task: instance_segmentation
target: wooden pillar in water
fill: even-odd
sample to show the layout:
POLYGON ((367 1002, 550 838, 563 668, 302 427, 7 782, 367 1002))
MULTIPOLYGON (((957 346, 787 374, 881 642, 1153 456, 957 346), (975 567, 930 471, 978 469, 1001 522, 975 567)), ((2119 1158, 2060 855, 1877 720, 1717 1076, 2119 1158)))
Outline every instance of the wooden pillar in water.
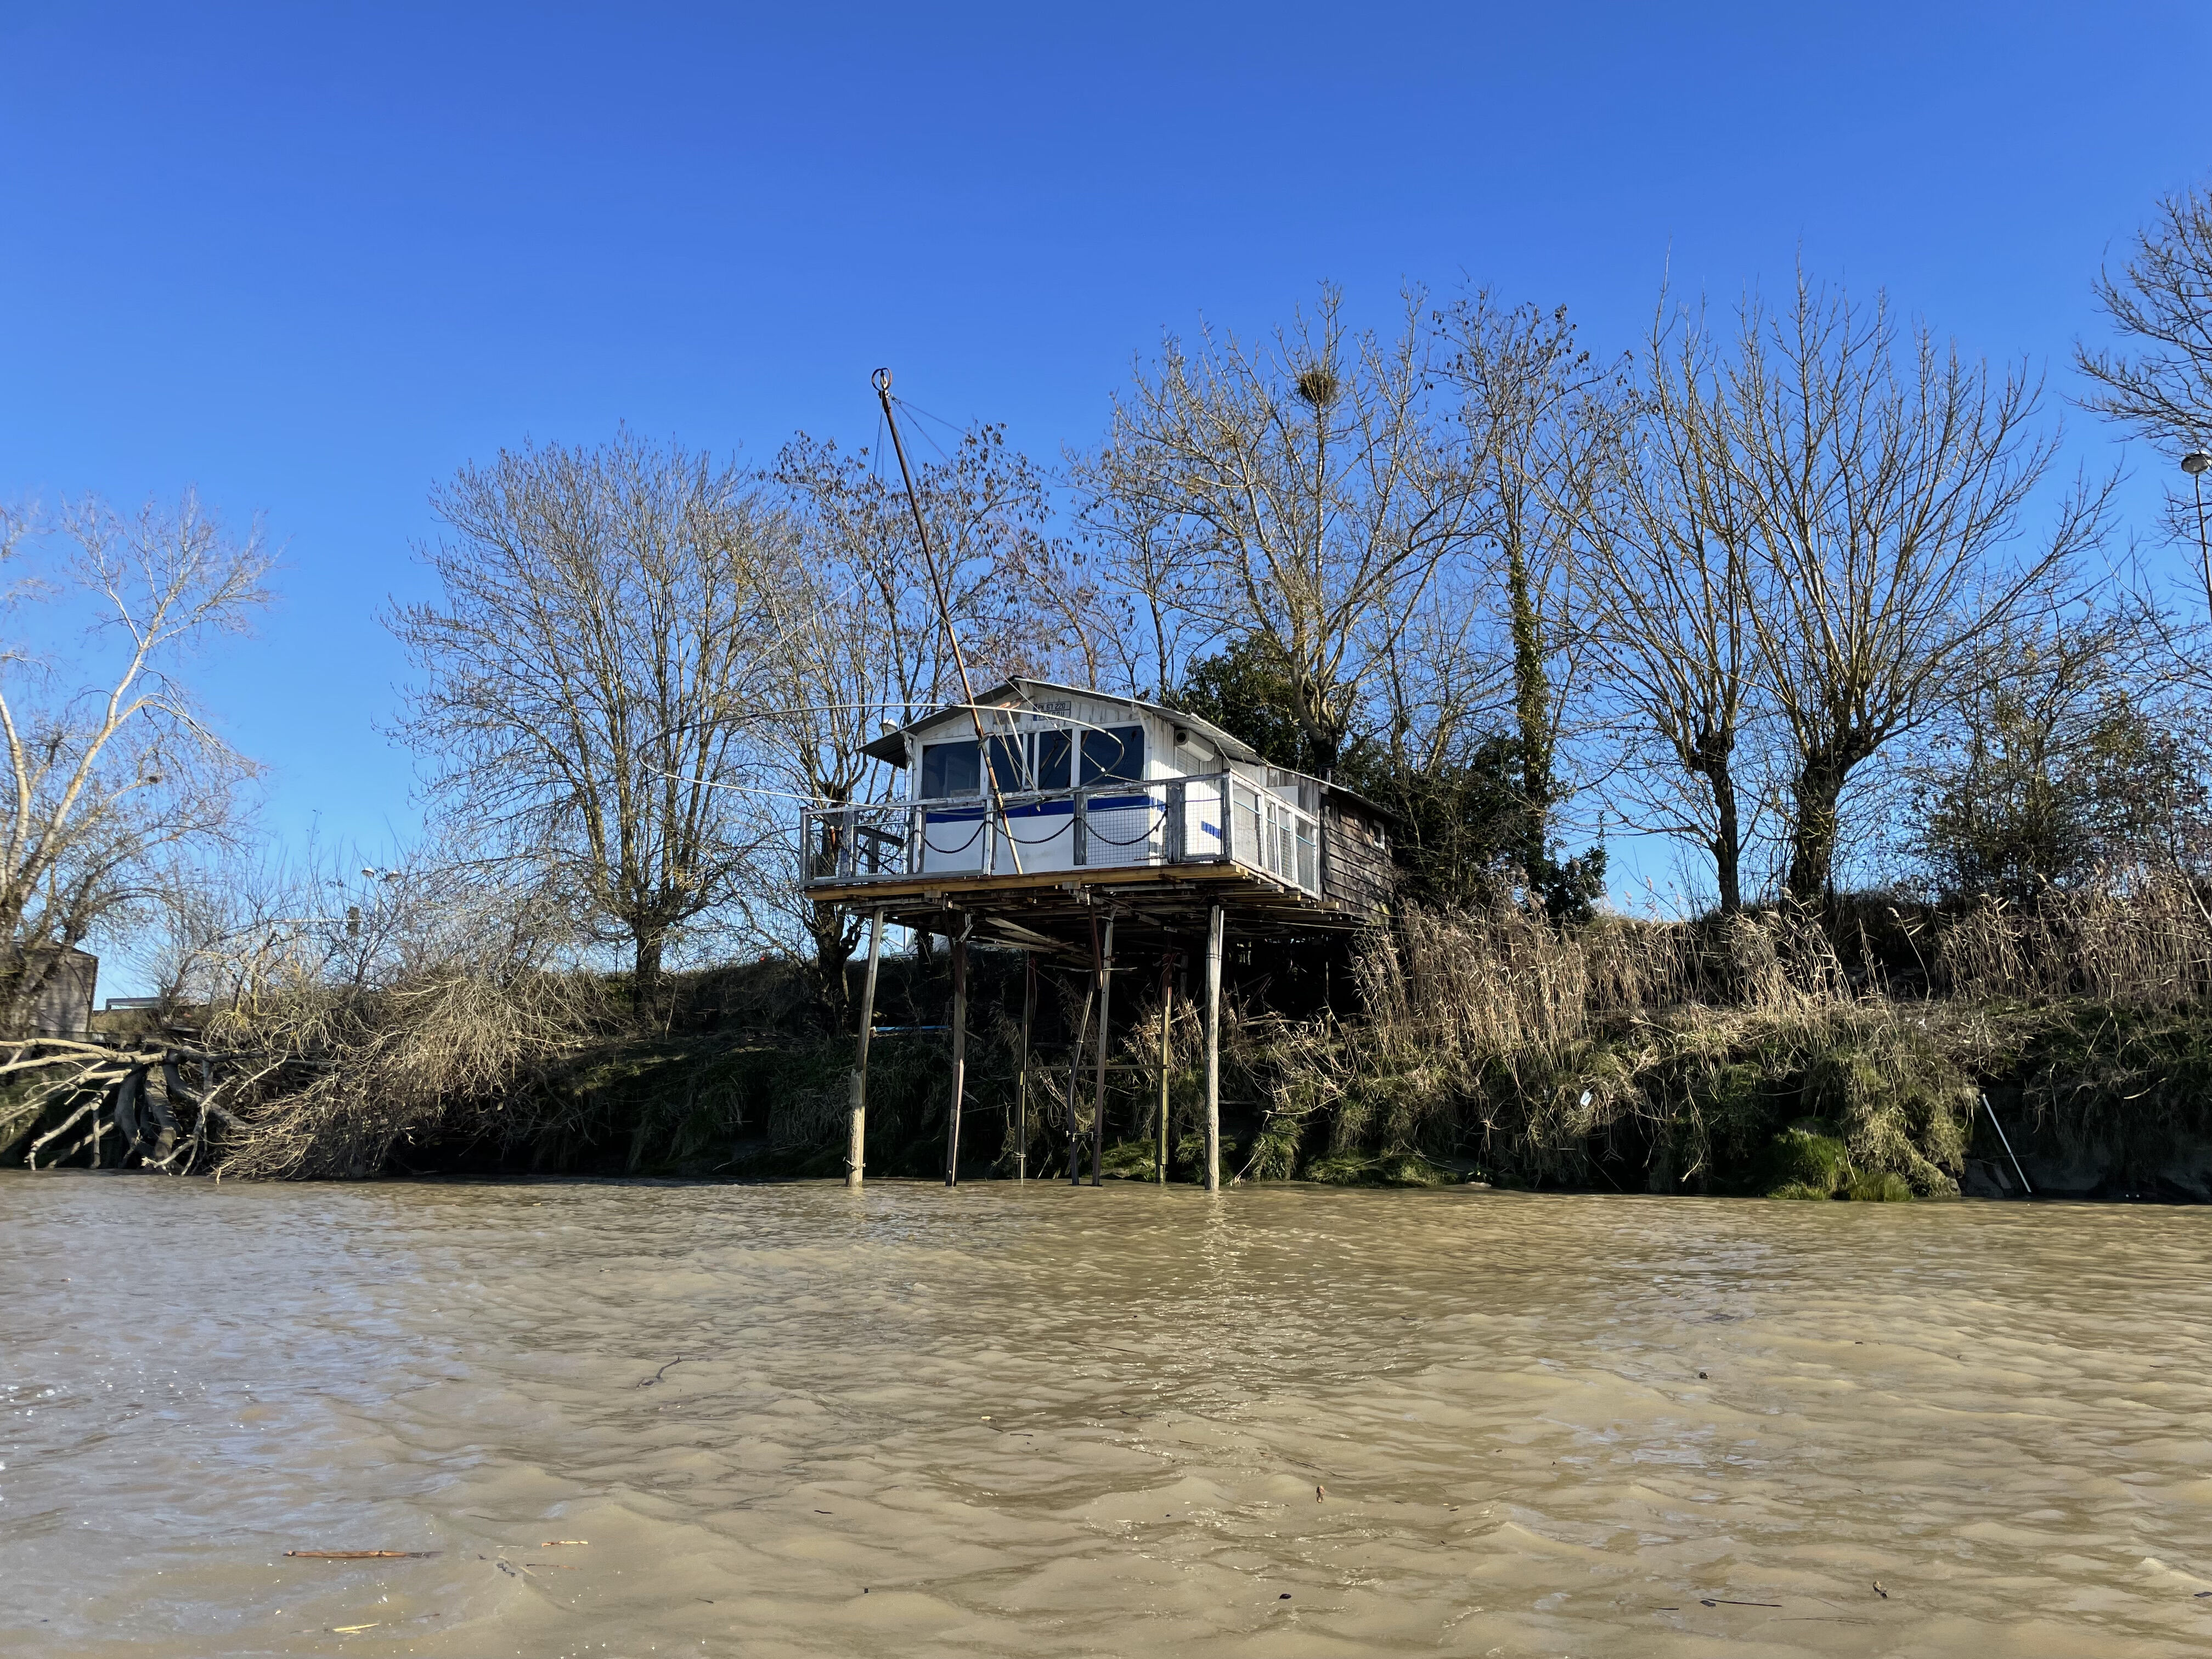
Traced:
POLYGON ((1099 1026, 1096 1062, 1091 1164, 1091 1184, 1096 1188, 1102 1184, 1103 1122, 1106 1103, 1105 1094, 1110 1029, 1110 990, 1113 960, 1115 921, 1110 914, 1105 924, 1103 951, 1098 963, 1099 1006, 1099 1026))
POLYGON ((1220 1000, 1224 933, 1224 910, 1218 904, 1210 908, 1206 978, 1205 1061, 1206 1190, 1219 1191, 1219 1117, 1218 1109, 1220 1000))
POLYGON ((1016 1102, 1018 1118, 1016 1136, 1018 1182, 1026 1179, 1030 1106, 1030 1077, 1032 1036, 1038 988, 1035 953, 1024 951, 1025 981, 1016 1102))
POLYGON ((968 1019, 967 943, 969 920, 963 919, 960 932, 952 938, 951 953, 953 988, 952 1091, 948 1130, 948 1147, 945 1183, 949 1188, 957 1185, 957 1172, 964 1086, 968 1019))
POLYGON ((1170 950, 1163 952, 1160 985, 1159 1076, 1157 1120, 1158 1147, 1156 1163, 1156 1179, 1160 1185, 1165 1182, 1169 1151, 1169 1127, 1170 1097, 1170 1068, 1172 1049, 1171 1037, 1173 1013, 1171 971, 1175 953, 1170 950))
MULTIPOLYGON (((1081 1055, 1081 1036, 1089 1034, 1091 1012, 1103 978, 1101 972, 1102 953, 1097 917, 1094 908, 1089 918, 1093 971, 1085 994, 1083 1025, 1076 1053, 1071 1064, 1068 1104, 1071 1138, 1069 1177, 1072 1185, 1081 1184, 1084 1133, 1076 1105, 1081 1055)), ((1103 1066, 1103 1031, 1102 1024, 1098 1048, 1100 1067, 1103 1066)))
POLYGON ((856 1065, 850 1082, 848 1145, 846 1183, 849 1189, 858 1190, 863 1186, 867 1071, 884 921, 884 909, 879 906, 872 912, 868 951, 856 1044, 856 1065))
POLYGON ((1086 981, 1083 1007, 1071 1049, 1066 1096, 1066 1114, 1069 1137, 1070 1183, 1079 1182, 1080 1146, 1080 1128, 1077 1109, 1077 1094, 1084 1045, 1088 1031, 1092 1001, 1096 992, 1096 980, 1086 981))

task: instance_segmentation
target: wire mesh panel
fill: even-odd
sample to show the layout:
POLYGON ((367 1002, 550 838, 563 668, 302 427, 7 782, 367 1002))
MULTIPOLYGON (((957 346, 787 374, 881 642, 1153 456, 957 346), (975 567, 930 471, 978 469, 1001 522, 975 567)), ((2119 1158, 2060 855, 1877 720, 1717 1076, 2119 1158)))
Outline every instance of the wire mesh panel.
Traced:
POLYGON ((1091 793, 1085 802, 1087 867, 1125 867, 1163 862, 1164 787, 1159 791, 1091 793))
POLYGON ((971 797, 804 809, 800 831, 808 882, 840 884, 937 874, 1007 876, 1231 860, 1310 892, 1318 892, 1317 821, 1273 794, 1219 775, 1141 781, 1105 780, 1086 787, 1006 793, 995 800, 971 797))

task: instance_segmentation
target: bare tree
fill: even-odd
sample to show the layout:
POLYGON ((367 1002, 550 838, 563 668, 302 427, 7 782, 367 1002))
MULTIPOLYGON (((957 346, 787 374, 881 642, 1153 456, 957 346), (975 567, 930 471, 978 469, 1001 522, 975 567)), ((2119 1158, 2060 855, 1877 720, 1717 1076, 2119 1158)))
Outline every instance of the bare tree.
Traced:
POLYGON ((18 1028, 66 950, 144 913, 164 892, 175 862, 231 835, 237 823, 240 789, 254 769, 212 729, 180 675, 193 650, 217 634, 240 631, 266 597, 261 584, 270 561, 258 525, 234 538, 188 491, 173 510, 150 505, 127 517, 94 500, 65 509, 46 538, 24 514, 0 514, 0 559, 16 565, 33 544, 59 543, 67 551, 7 591, 11 626, 0 648, 0 736, 6 742, 8 800, 0 839, 0 921, 10 955, 0 969, 0 1021, 18 1028), (19 630, 33 609, 48 622, 88 623, 88 651, 65 659, 37 651, 19 630))
POLYGON ((1097 654, 1112 672, 1094 682, 1142 697, 1172 698, 1191 662, 1222 642, 1220 608, 1199 604, 1194 586, 1206 579, 1206 563, 1175 514, 1148 495, 1116 492, 1110 448, 1097 454, 1069 453, 1067 477, 1076 496, 1083 533, 1103 552, 1108 582, 1100 593, 1095 624, 1101 636, 1097 654))
POLYGON ((2172 452, 2212 446, 2212 185, 2167 196, 2160 201, 2150 225, 2137 232, 2130 258, 2118 273, 2102 271, 2094 290, 2110 322, 2133 349, 2119 351, 2076 345, 2076 364, 2096 388, 2080 401, 2172 452))
POLYGON ((398 609, 391 623, 422 674, 401 730, 430 764, 432 793, 458 819, 498 836, 504 856, 532 865, 603 939, 629 945, 641 1001, 650 1007, 671 938, 750 888, 763 838, 738 805, 751 782, 749 738, 769 687, 769 615, 761 600, 767 569, 795 551, 787 524, 750 472, 677 446, 649 444, 624 431, 602 447, 528 447, 463 470, 431 500, 451 533, 423 555, 445 588, 441 600, 398 609))
POLYGON ((1758 713, 1759 647, 1752 617, 1755 510, 1741 498, 1744 474, 1731 449, 1736 428, 1703 318, 1673 313, 1663 301, 1642 349, 1638 388, 1614 441, 1612 466, 1594 479, 1584 516, 1589 550, 1579 595, 1588 617, 1587 635, 1616 717, 1626 729, 1631 757, 1612 775, 1612 793, 1637 826, 1692 840, 1712 855, 1721 911, 1734 915, 1743 904, 1743 860, 1759 796, 1746 781, 1740 750, 1758 713))
POLYGON ((1881 298, 1869 311, 1801 275, 1789 309, 1778 314, 1747 301, 1725 392, 1735 501, 1747 512, 1755 550, 1752 619, 1767 687, 1786 738, 1790 807, 1786 890, 1799 900, 1821 900, 1831 888, 1841 797, 1855 770, 1896 738, 1932 720, 1962 689, 1953 680, 1977 643, 2001 626, 2101 533, 2110 487, 2078 486, 2057 504, 2053 526, 2041 544, 2016 553, 2023 508, 2051 466, 2057 438, 2036 431, 2039 386, 2019 368, 1995 378, 1917 326, 1904 342, 1881 298))
MULTIPOLYGON (((851 454, 800 435, 781 451, 774 474, 787 501, 799 556, 780 563, 764 590, 773 623, 768 653, 781 696, 759 732, 769 777, 787 793, 828 805, 883 799, 890 792, 890 769, 864 752, 885 726, 903 723, 960 695, 946 632, 902 488, 865 450, 851 454)), ((1095 605, 1066 543, 1050 532, 1051 502, 1043 478, 1026 458, 1006 446, 1002 428, 981 424, 915 471, 915 487, 951 620, 971 663, 999 673, 1074 674, 1095 684, 1099 647, 1095 605)), ((781 884, 775 902, 810 934, 833 1000, 859 934, 860 918, 805 902, 794 878, 781 884)))
MULTIPOLYGON (((2123 352, 2076 344, 2075 364, 2095 388, 2080 402, 2148 440, 2172 460, 2191 452, 2212 451, 2212 185, 2161 198, 2150 225, 2138 232, 2129 259, 2118 276, 2104 270, 2095 284, 2096 297, 2113 326, 2133 349, 2123 352)), ((2204 617, 2212 617, 2212 555, 2200 471, 2184 490, 2169 473, 2165 479, 2168 527, 2175 539, 2193 548, 2204 617)), ((2183 671, 2202 683, 2200 641, 2177 638, 2183 671)))
POLYGON ((1408 294, 1404 328, 1391 340, 1346 328, 1339 290, 1324 286, 1317 306, 1258 347, 1206 333, 1194 352, 1170 336, 1158 362, 1117 398, 1109 439, 1077 473, 1088 524, 1121 549, 1121 570, 1153 617, 1163 679, 1171 618, 1188 618, 1198 637, 1256 639, 1289 681, 1297 718, 1324 771, 1340 759, 1380 662, 1444 557, 1468 535, 1456 468, 1428 412, 1432 365, 1418 294, 1408 294))
POLYGON ((1465 485, 1474 522, 1497 559, 1493 574, 1507 626, 1513 722, 1518 747, 1522 823, 1515 854, 1530 878, 1547 882, 1552 870, 1553 819, 1564 792, 1557 763, 1583 647, 1571 603, 1585 506, 1608 459, 1614 371, 1581 348, 1563 307, 1547 313, 1532 306, 1505 307, 1486 291, 1479 291, 1448 307, 1440 319, 1451 354, 1445 370, 1461 394, 1460 417, 1467 434, 1465 485))

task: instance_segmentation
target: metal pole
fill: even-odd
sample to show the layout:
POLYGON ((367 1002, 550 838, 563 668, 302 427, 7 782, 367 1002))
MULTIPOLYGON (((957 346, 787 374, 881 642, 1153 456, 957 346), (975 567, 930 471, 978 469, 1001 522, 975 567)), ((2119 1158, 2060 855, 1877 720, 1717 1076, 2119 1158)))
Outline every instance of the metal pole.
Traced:
POLYGON ((1096 1060, 1091 1184, 1097 1188, 1102 1184, 1103 1122, 1106 1107, 1105 1092, 1110 1027, 1110 997, 1115 921, 1109 914, 1105 925, 1103 951, 1098 963, 1099 1003, 1099 1028, 1096 1060))
POLYGON ((2195 493, 2197 513, 2199 520, 2200 568, 2209 605, 2212 605, 2212 538, 2208 538, 2206 514, 2202 494, 2202 471, 2191 474, 2195 493))
POLYGON ((967 940, 971 918, 964 919, 960 932, 953 937, 951 946, 954 996, 953 1009, 952 1089, 948 1133, 948 1150, 945 1183, 949 1188, 957 1185, 957 1172, 964 1085, 968 1019, 967 940))
POLYGON ((1206 1148, 1206 1184, 1207 1192, 1219 1191, 1219 1113, 1218 1109, 1220 999, 1224 911, 1218 904, 1210 907, 1206 966, 1206 1009, 1205 1035, 1206 1148))
POLYGON ((1024 952, 1025 983, 1017 1097, 1019 1118, 1017 1131, 1017 1163, 1018 1182, 1025 1181, 1030 1111, 1030 1075, 1032 1035, 1038 992, 1037 973, 1034 952, 1024 952))
POLYGON ((881 906, 872 911, 858 1035, 856 1066, 850 1083, 850 1109, 846 1185, 855 1191, 863 1187, 867 1070, 884 913, 881 906))
POLYGON ((2033 1195, 2032 1188, 2002 1126, 1985 1093, 1981 1096, 1982 1103, 1997 1133, 2027 1194, 2033 1195))
MULTIPOLYGON (((889 368, 879 368, 872 378, 892 442, 937 606, 978 740, 982 775, 1000 824, 1007 823, 1002 792, 992 758, 990 745, 975 699, 966 659, 953 624, 945 586, 939 574, 894 414, 890 390, 893 380, 889 368)), ((1018 846, 1011 850, 1018 874, 1023 872, 1018 846)))

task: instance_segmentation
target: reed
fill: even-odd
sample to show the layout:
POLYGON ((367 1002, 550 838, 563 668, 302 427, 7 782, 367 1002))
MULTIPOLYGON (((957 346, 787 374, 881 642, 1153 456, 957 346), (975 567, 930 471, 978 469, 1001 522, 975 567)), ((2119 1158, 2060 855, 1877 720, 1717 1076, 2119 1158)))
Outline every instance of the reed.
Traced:
POLYGON ((1841 1147, 1828 1188, 1868 1197, 1955 1193, 1984 1088, 2024 1071, 2031 1131, 2048 1126, 2078 1149, 2097 1140, 2146 1156, 2188 1115, 2178 1103, 2156 1122, 2135 1111, 2123 1133, 2118 1077, 2144 1083, 2142 1049, 2053 1042, 2091 1010, 2114 1011, 2165 1011, 2191 1031, 2212 987, 2212 932, 2194 887, 2169 872, 2137 866, 2026 908, 1990 903, 1949 910, 1863 899, 1826 915, 1785 908, 1682 923, 1607 918, 1570 930, 1521 905, 1402 912, 1370 939, 1358 959, 1360 1013, 1280 1030, 1253 1065, 1269 1100, 1265 1133, 1300 1150, 1274 1161, 1314 1178, 1425 1181, 1446 1166, 1510 1181, 1674 1190, 1759 1191, 1820 1185, 1783 1170, 1790 1134, 1841 1147), (2083 1081, 2061 1103, 2060 1073, 2083 1081))

